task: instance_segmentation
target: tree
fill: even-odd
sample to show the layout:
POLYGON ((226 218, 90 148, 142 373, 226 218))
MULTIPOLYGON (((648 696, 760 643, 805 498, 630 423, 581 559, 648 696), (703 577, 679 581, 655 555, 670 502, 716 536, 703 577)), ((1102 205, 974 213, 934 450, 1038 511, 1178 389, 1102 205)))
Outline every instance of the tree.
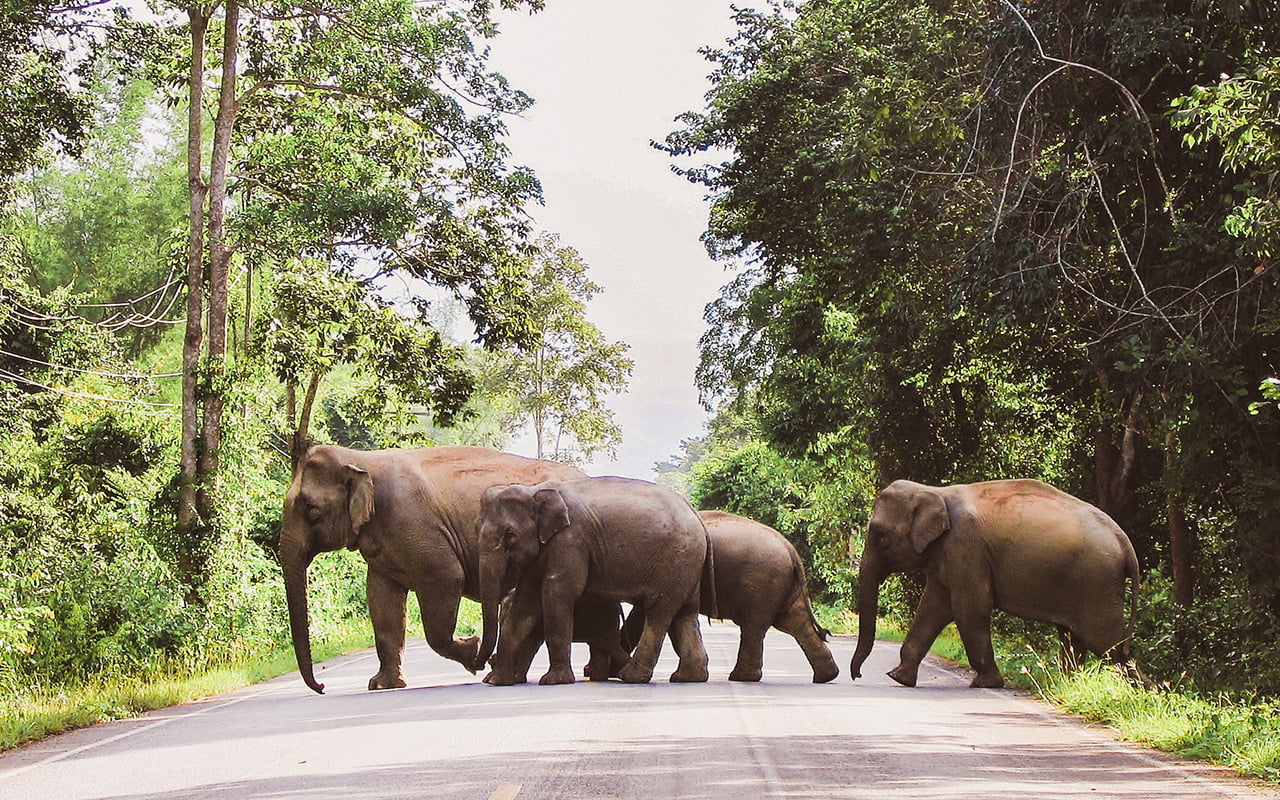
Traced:
POLYGON ((326 263, 301 260, 277 272, 270 289, 271 300, 254 329, 251 344, 255 357, 270 366, 275 377, 284 385, 286 418, 290 433, 290 457, 295 468, 300 463, 310 439, 311 422, 321 381, 338 367, 349 366, 359 386, 356 401, 366 417, 385 414, 394 402, 412 400, 433 409, 437 424, 448 424, 461 412, 473 389, 471 375, 462 368, 462 349, 443 341, 440 334, 422 321, 410 319, 378 299, 365 282, 330 272, 326 263))
POLYGON ((227 372, 228 290, 234 253, 270 253, 275 264, 318 254, 343 265, 357 247, 382 270, 401 269, 448 287, 466 298, 483 338, 496 342, 529 334, 502 290, 520 286, 510 272, 509 252, 525 231, 518 207, 538 195, 538 185, 527 171, 506 169, 500 115, 525 108, 529 99, 486 70, 473 41, 493 34, 490 2, 475 3, 456 11, 450 3, 419 5, 407 0, 354 0, 296 8, 274 4, 244 8, 235 0, 209 5, 175 4, 186 13, 190 48, 183 64, 174 61, 171 80, 184 65, 188 113, 188 181, 190 196, 183 410, 181 527, 197 541, 213 519, 212 492, 217 469, 227 372), (205 154, 204 115, 209 42, 222 44, 212 62, 219 67, 211 151, 205 154), (233 189, 244 193, 232 206, 233 189), (231 212, 242 211, 238 226, 231 212))
POLYGON ((611 450, 621 434, 604 402, 605 395, 624 390, 633 362, 624 356, 629 346, 620 342, 609 343, 598 328, 586 319, 586 304, 602 289, 587 278, 586 266, 574 249, 560 246, 555 236, 540 236, 528 261, 530 315, 536 330, 532 348, 507 352, 495 360, 496 389, 514 395, 513 423, 527 422, 533 428, 537 457, 574 462, 591 456, 602 449, 611 450))
POLYGON ((1172 575, 1173 595, 1185 604, 1200 602, 1191 581, 1221 586, 1221 575, 1244 576, 1251 612, 1238 614, 1234 641, 1265 638, 1280 613, 1280 564, 1263 547, 1280 519, 1277 417, 1261 387, 1274 376, 1280 283, 1268 262, 1273 212, 1267 64, 1274 58, 1274 22, 1265 3, 925 3, 818 0, 738 13, 739 35, 724 49, 707 51, 716 68, 706 111, 687 115, 662 148, 684 159, 714 147, 730 154, 720 163, 681 168, 712 192, 707 242, 714 255, 749 263, 710 308, 698 380, 706 398, 748 403, 767 442, 788 455, 823 459, 869 455, 877 484, 899 476, 944 483, 1015 474, 1043 477, 1096 502, 1128 530, 1158 581, 1172 575))

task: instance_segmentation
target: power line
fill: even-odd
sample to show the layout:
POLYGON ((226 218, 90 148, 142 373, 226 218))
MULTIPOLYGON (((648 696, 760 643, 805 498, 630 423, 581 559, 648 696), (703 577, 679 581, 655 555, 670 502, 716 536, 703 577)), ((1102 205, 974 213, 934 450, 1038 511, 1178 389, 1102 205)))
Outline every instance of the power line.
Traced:
POLYGON ((79 392, 53 387, 16 374, 0 368, 0 378, 6 378, 16 382, 22 383, 63 396, 107 402, 162 408, 179 408, 177 404, 136 400, 128 398, 117 398, 100 395, 79 392))
POLYGON ((6 356, 42 366, 58 369, 66 370, 88 375, 128 380, 143 380, 165 378, 181 377, 183 373, 179 372, 150 374, 127 374, 103 372, 56 364, 17 354, 0 348, 0 355, 6 356))

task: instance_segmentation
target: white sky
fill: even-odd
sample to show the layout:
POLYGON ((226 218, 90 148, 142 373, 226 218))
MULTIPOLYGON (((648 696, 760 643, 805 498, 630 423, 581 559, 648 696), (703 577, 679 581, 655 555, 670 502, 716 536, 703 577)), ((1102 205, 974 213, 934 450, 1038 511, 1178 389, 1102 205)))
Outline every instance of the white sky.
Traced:
POLYGON ((561 236, 561 244, 577 249, 602 292, 589 304, 588 315, 608 339, 628 342, 635 365, 628 393, 608 400, 624 435, 616 458, 588 464, 587 472, 653 479, 652 465, 676 453, 681 439, 703 434, 705 418, 693 382, 704 308, 731 277, 722 265, 710 260, 699 238, 708 218, 702 190, 670 172, 671 158, 649 145, 678 127, 673 118, 684 110, 702 110, 712 67, 696 50, 704 45, 721 46, 733 31, 729 0, 547 0, 545 11, 532 15, 524 11, 500 15, 502 33, 492 41, 491 66, 537 101, 523 117, 509 120, 512 163, 531 166, 543 183, 545 206, 532 210, 538 228, 561 236))

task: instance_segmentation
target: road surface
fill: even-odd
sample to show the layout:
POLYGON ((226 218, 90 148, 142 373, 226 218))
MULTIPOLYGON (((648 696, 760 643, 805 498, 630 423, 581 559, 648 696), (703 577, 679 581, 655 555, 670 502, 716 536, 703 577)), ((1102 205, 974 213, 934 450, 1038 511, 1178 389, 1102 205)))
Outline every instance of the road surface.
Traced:
MULTIPOLYGON (((831 684, 813 685, 801 652, 788 637, 772 632, 768 641, 763 683, 729 683, 738 632, 731 625, 702 622, 714 678, 708 684, 674 685, 664 681, 642 686, 580 683, 559 687, 490 687, 414 640, 406 655, 407 689, 372 693, 363 687, 377 666, 370 650, 333 660, 319 673, 328 693, 315 696, 295 674, 206 700, 51 738, 0 757, 0 799, 83 800, 288 798, 515 800, 558 798, 913 798, 1273 798, 1278 795, 1217 770, 1189 767, 1115 740, 1107 732, 1048 710, 1043 704, 1010 691, 969 690, 965 677, 926 663, 917 689, 899 687, 882 674, 896 663, 896 645, 880 643, 856 684, 843 675, 831 684)), ((831 646, 844 670, 853 649, 852 637, 836 637, 831 646)), ((658 674, 665 677, 674 667, 669 645, 658 674)))

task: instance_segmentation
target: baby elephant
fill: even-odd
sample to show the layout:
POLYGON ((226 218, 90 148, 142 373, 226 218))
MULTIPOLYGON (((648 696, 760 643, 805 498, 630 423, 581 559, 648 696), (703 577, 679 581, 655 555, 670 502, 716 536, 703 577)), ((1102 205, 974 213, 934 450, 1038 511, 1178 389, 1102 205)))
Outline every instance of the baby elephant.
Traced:
POLYGON ((570 652, 575 604, 584 597, 608 603, 627 602, 645 609, 645 626, 634 656, 618 673, 624 682, 643 683, 650 681, 663 640, 669 631, 680 661, 671 681, 707 681, 707 658, 697 624, 702 579, 711 566, 711 546, 701 519, 683 497, 657 484, 624 478, 602 477, 490 488, 482 497, 479 527, 481 601, 496 621, 500 602, 511 592, 501 636, 487 624, 481 642, 479 664, 497 647, 489 682, 498 685, 512 682, 520 669, 512 661, 520 656, 530 631, 511 628, 537 623, 538 613, 523 609, 540 606, 550 665, 540 684, 573 683, 570 652))
POLYGON ((900 480, 882 490, 875 502, 859 567, 859 636, 850 671, 855 680, 874 643, 879 585, 890 573, 924 570, 926 586, 902 646, 900 664, 888 675, 905 686, 915 686, 919 664, 936 636, 954 620, 975 675, 972 687, 999 688, 1005 682, 995 662, 990 630, 992 609, 1057 626, 1065 648, 1081 656, 1082 648, 1114 659, 1134 680, 1144 680, 1132 658, 1130 620, 1136 612, 1139 583, 1139 565, 1130 539, 1109 516, 1086 502, 1035 480, 1005 480, 936 488, 900 480))
MULTIPOLYGON (((717 609, 704 602, 701 612, 711 617, 732 620, 741 630, 736 664, 728 678, 733 681, 755 682, 762 678, 764 638, 769 628, 774 627, 792 636, 801 647, 812 668, 814 683, 829 682, 838 676, 839 670, 824 640, 828 632, 815 621, 808 594, 804 569, 798 553, 788 540, 775 529, 751 519, 721 511, 701 511, 700 515, 711 539, 714 556, 715 595, 717 609)), ((644 611, 635 608, 627 619, 623 646, 634 640, 644 611)))

